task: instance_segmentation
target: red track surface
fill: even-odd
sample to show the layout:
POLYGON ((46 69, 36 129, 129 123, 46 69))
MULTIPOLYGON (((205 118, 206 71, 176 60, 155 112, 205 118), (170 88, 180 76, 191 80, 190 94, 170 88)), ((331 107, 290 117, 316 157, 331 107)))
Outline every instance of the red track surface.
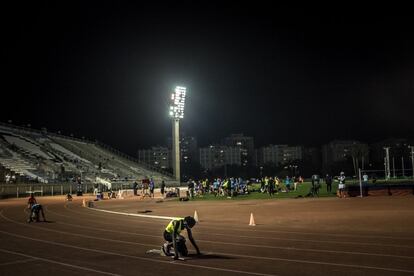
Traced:
POLYGON ((26 199, 0 200, 0 275, 191 275, 387 275, 414 274, 414 196, 396 197, 305 199, 249 201, 189 202, 164 201, 129 199, 105 200, 96 204, 96 208, 122 212, 136 213, 149 210, 148 215, 179 216, 193 215, 196 209, 201 222, 194 227, 194 236, 204 256, 198 258, 194 256, 185 261, 173 261, 166 257, 145 254, 148 249, 157 248, 163 243, 162 232, 168 221, 159 219, 136 217, 101 212, 81 207, 81 198, 75 198, 73 202, 66 204, 62 197, 37 198, 44 207, 48 223, 27 223, 26 199), (248 226, 251 211, 254 215, 257 226, 248 226))

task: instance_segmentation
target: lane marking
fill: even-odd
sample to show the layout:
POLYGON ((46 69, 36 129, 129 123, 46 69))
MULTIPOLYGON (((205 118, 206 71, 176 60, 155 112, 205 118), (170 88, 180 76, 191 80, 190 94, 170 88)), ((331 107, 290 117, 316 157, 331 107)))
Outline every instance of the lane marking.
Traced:
MULTIPOLYGON (((346 237, 357 238, 372 239, 376 239, 380 238, 394 240, 402 240, 413 241, 414 238, 404 237, 394 237, 378 235, 369 235, 371 236, 363 235, 337 234, 327 233, 317 233, 293 231, 277 230, 273 230, 253 229, 255 230, 247 229, 236 229, 236 227, 232 226, 232 231, 250 232, 277 233, 288 233, 304 235, 322 236, 324 237, 328 236, 337 237, 346 237)), ((110 211, 102 209, 92 208, 88 208, 88 210, 115 212, 116 214, 120 213, 124 215, 127 214, 131 214, 132 216, 143 217, 149 217, 149 215, 141 215, 129 213, 110 211)), ((223 229, 219 227, 209 226, 200 225, 201 228, 216 229, 223 229)), ((160 218, 171 219, 175 217, 157 216, 155 217, 160 218)), ((65 208, 79 214, 79 212, 76 212, 69 208, 65 207, 65 208)), ((150 221, 145 223, 151 223, 150 221)), ((298 241, 304 241, 303 239, 298 241)), ((408 248, 414 248, 413 246, 408 248)), ((395 246, 393 245, 387 245, 390 246, 395 246)), ((86 215, 91 215, 90 213, 86 215)))
MULTIPOLYGON (((184 264, 180 262, 171 262, 129 255, 113 252, 108 251, 104 251, 96 249, 85 248, 66 244, 38 239, 16 234, 13 234, 0 230, 0 233, 7 235, 39 242, 60 246, 104 254, 136 259, 155 262, 171 264, 201 268, 223 271, 230 272, 257 275, 269 276, 274 274, 269 274, 250 272, 219 268, 215 267, 188 264, 184 264)), ((314 261, 301 260, 297 260, 282 258, 265 257, 261 257, 261 259, 274 260, 289 262, 300 263, 313 264, 333 266, 345 267, 377 270, 399 272, 410 273, 414 274, 414 270, 409 270, 389 268, 370 266, 359 265, 345 264, 324 262, 314 261)), ((245 255, 233 254, 225 254, 224 256, 229 255, 227 256, 245 257, 245 255)))
MULTIPOLYGON (((168 264, 172 264, 191 267, 205 269, 242 274, 254 275, 263 276, 278 276, 274 274, 270 274, 229 269, 209 266, 198 265, 179 262, 158 260, 150 258, 129 255, 103 250, 87 248, 62 243, 43 240, 29 237, 17 234, 13 234, 5 231, 0 230, 0 233, 7 235, 39 242, 60 246, 77 249, 110 255, 130 258, 161 263, 168 264)), ((148 244, 143 244, 134 242, 130 242, 103 238, 99 238, 91 236, 55 230, 44 228, 42 230, 54 232, 69 235, 78 236, 90 239, 104 240, 104 241, 146 246, 154 248, 154 246, 158 247, 160 245, 148 244)), ((1 209, 0 216, 6 220, 16 224, 26 225, 27 227, 39 229, 40 228, 33 225, 28 225, 24 223, 17 222, 6 217, 5 217, 1 209)))
POLYGON ((59 265, 78 269, 97 273, 107 275, 117 276, 121 276, 120 274, 116 274, 98 270, 93 269, 76 265, 55 261, 53 260, 35 256, 7 250, 3 249, 0 249, 0 252, 7 253, 11 254, 25 257, 30 258, 33 260, 39 260, 41 261, 59 265))
MULTIPOLYGON (((409 273, 414 273, 414 270, 407 270, 401 269, 371 266, 348 264, 315 261, 303 260, 291 259, 272 257, 267 257, 246 255, 218 252, 214 253, 223 256, 231 256, 267 260, 272 260, 290 262, 311 264, 315 264, 333 266, 337 266, 358 268, 379 270, 388 271, 402 272, 409 273)), ((42 240, 28 237, 16 234, 13 234, 0 230, 0 233, 2 233, 13 236, 50 244, 57 245, 61 245, 66 247, 75 248, 97 252, 108 252, 108 254, 114 254, 120 256, 135 258, 145 260, 150 260, 155 262, 170 263, 168 262, 159 260, 155 260, 142 257, 128 255, 94 249, 85 248, 76 246, 69 245, 61 243, 42 240)), ((42 228, 44 230, 70 235, 81 236, 91 239, 105 240, 106 241, 123 243, 143 245, 143 244, 131 242, 101 238, 97 238, 92 236, 77 234, 61 231, 42 228)), ((16 224, 21 224, 26 225, 26 224, 14 221, 4 216, 0 210, 1 217, 16 224)), ((268 274, 254 273, 254 272, 237 271, 238 273, 260 275, 270 275, 268 274)), ((179 263, 175 263, 181 265, 188 265, 190 266, 207 268, 206 266, 185 264, 179 263)), ((209 267, 208 268, 216 270, 223 270, 223 268, 209 267)), ((147 245, 152 247, 158 245, 147 245)), ((36 228, 36 227, 30 225, 31 227, 36 228)))
MULTIPOLYGON (((336 244, 361 245, 366 246, 391 247, 398 248, 404 248, 413 249, 414 246, 405 245, 377 243, 356 242, 338 241, 315 240, 297 239, 289 238, 267 237, 260 237, 240 235, 232 235, 216 233, 208 233, 214 235, 226 236, 235 237, 252 238, 265 239, 277 240, 286 241, 303 242, 314 243, 321 244, 319 243, 336 244)), ((103 210, 98 209, 88 208, 90 210, 94 210, 104 212, 124 215, 131 216, 144 217, 148 217, 148 215, 142 215, 127 213, 118 212, 103 210)), ((202 226, 199 228, 218 229, 223 229, 222 228, 206 226, 202 226)), ((71 212, 81 214, 81 213, 73 211, 69 208, 66 208, 71 212)), ((247 230, 245 231, 254 232, 259 232, 254 230, 247 230)), ((245 230, 233 229, 231 230, 241 231, 245 230)), ((174 218, 172 217, 162 217, 165 218, 174 218)), ((158 218, 161 216, 154 216, 158 218)))
POLYGON ((0 266, 4 266, 17 264, 31 262, 35 260, 31 258, 31 259, 20 260, 7 262, 5 263, 1 263, 0 266))
MULTIPOLYGON (((316 249, 300 248, 277 246, 255 245, 248 244, 244 243, 236 243, 216 241, 197 239, 198 242, 218 244, 222 244, 233 245, 243 247, 245 246, 250 247, 254 247, 274 249, 278 249, 292 251, 316 252, 319 253, 330 253, 341 254, 358 255, 371 256, 400 258, 407 259, 414 259, 414 256, 397 255, 376 253, 363 252, 353 251, 327 250, 323 249, 316 249)), ((104 229, 95 227, 85 226, 61 222, 56 222, 57 224, 66 225, 73 227, 81 228, 86 229, 97 231, 107 232, 135 236, 139 236, 155 238, 159 238, 159 236, 139 233, 133 233, 124 231, 104 229)))
POLYGON ((101 209, 92 208, 86 207, 90 210, 98 211, 107 213, 123 215, 128 216, 140 217, 149 218, 162 219, 166 220, 170 220, 179 218, 181 217, 174 217, 162 216, 150 215, 138 214, 128 213, 122 212, 112 211, 101 209))

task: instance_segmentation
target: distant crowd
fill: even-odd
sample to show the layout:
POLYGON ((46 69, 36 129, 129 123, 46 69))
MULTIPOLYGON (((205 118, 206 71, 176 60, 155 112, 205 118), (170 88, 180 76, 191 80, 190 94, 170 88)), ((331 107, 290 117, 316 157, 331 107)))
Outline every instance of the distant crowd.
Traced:
POLYGON ((187 184, 188 186, 189 197, 191 198, 195 196, 201 196, 205 194, 212 194, 215 196, 221 196, 232 197, 238 195, 247 194, 250 192, 249 187, 250 184, 260 184, 260 193, 268 193, 270 197, 280 192, 288 192, 292 190, 296 190, 298 184, 303 182, 303 178, 300 176, 292 178, 288 176, 282 181, 277 177, 269 177, 267 176, 260 179, 252 179, 248 180, 240 177, 220 178, 216 178, 211 181, 207 179, 199 180, 194 180, 190 179, 187 184))

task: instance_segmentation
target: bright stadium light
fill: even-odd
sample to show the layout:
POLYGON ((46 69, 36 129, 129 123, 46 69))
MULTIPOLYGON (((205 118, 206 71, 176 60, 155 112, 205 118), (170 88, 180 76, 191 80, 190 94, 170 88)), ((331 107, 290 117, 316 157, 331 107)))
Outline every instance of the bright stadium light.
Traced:
POLYGON ((184 111, 186 92, 186 87, 177 86, 171 96, 171 104, 169 112, 170 116, 173 118, 172 123, 173 123, 172 134, 173 139, 172 140, 173 146, 172 144, 173 169, 175 178, 180 184, 180 150, 179 139, 180 141, 179 134, 179 121, 184 118, 184 111))
POLYGON ((170 107, 170 116, 177 119, 183 119, 184 117, 184 111, 186 92, 186 88, 181 86, 177 86, 174 91, 174 92, 171 96, 172 105, 170 107))

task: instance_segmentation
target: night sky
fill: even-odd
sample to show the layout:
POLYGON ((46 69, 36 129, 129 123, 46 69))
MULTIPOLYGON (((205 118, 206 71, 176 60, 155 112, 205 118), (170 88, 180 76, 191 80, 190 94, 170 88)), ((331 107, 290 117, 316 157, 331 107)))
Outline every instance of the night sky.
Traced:
POLYGON ((217 141, 234 132, 255 137, 256 146, 285 143, 292 144, 319 145, 334 139, 355 139, 371 143, 388 137, 414 138, 414 19, 409 8, 402 7, 398 10, 348 7, 296 7, 245 4, 223 5, 207 2, 195 5, 190 2, 144 4, 120 2, 62 1, 56 4, 39 1, 30 5, 3 6, 1 19, 2 37, 2 79, 1 122, 11 120, 18 125, 30 124, 35 128, 45 127, 54 132, 60 130, 63 134, 100 140, 134 156, 137 149, 164 144, 167 137, 171 135, 171 121, 168 115, 170 95, 176 85, 187 86, 187 96, 185 117, 181 124, 183 132, 197 137, 201 146, 217 141))

